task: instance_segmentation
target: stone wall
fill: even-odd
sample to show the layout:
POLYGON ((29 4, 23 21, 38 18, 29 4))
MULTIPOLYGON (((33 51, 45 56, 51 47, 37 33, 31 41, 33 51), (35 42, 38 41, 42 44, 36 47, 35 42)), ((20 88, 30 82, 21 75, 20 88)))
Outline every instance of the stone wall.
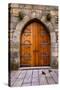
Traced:
POLYGON ((11 61, 16 61, 14 62, 18 64, 19 67, 20 65, 20 52, 19 54, 20 48, 20 36, 22 29, 27 22, 32 19, 36 18, 40 20, 41 22, 45 24, 48 29, 50 33, 51 43, 51 66, 56 67, 57 67, 58 57, 58 7, 56 6, 52 6, 38 5, 34 5, 26 4, 28 5, 24 4, 11 4, 9 5, 10 19, 10 24, 9 22, 10 26, 10 31, 9 29, 10 37, 10 52, 12 53, 11 57, 11 61))

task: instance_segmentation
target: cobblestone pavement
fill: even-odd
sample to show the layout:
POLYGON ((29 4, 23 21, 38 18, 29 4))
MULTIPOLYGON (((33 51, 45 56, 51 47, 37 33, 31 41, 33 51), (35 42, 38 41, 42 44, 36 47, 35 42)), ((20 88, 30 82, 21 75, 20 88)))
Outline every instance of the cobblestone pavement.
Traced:
POLYGON ((58 70, 56 69, 38 69, 24 70, 20 70, 20 69, 16 71, 11 71, 11 86, 14 87, 27 86, 41 85, 55 84, 58 84, 58 70))

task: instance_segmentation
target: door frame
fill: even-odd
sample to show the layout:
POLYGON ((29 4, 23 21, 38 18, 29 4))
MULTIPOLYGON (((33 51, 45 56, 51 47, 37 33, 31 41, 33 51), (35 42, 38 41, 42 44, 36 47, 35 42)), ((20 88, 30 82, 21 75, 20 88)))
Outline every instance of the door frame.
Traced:
MULTIPOLYGON (((21 53, 21 49, 20 48, 21 48, 21 37, 24 30, 25 30, 26 27, 30 24, 34 22, 41 24, 45 29, 48 33, 50 38, 50 47, 51 47, 51 37, 50 37, 50 32, 49 29, 46 27, 46 25, 40 21, 39 19, 35 18, 28 21, 24 25, 21 31, 21 33, 20 33, 20 48, 19 48, 19 53, 21 53)), ((51 57, 51 50, 50 50, 50 57, 51 57)), ((21 56, 20 56, 20 60, 21 60, 21 56)), ((51 62, 51 59, 50 59, 50 62, 51 62)), ((50 48, 51 49, 51 48, 50 48)), ((49 65, 50 66, 50 65, 49 65)), ((39 67, 39 66, 38 67, 39 67)), ((44 67, 44 66, 43 66, 44 67)), ((48 66, 47 67, 48 67, 48 66)))

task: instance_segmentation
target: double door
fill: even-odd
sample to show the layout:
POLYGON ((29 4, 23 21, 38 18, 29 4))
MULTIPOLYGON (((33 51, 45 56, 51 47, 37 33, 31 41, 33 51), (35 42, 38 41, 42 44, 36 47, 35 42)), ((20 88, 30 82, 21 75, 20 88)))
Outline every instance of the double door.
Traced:
POLYGON ((33 66, 31 67, 38 66, 49 66, 50 64, 50 38, 49 34, 46 30, 46 29, 43 25, 39 23, 34 22, 32 23, 27 26, 26 27, 23 31, 21 35, 21 36, 20 40, 21 38, 20 42, 21 40, 20 47, 20 66, 24 67, 28 67, 33 66))

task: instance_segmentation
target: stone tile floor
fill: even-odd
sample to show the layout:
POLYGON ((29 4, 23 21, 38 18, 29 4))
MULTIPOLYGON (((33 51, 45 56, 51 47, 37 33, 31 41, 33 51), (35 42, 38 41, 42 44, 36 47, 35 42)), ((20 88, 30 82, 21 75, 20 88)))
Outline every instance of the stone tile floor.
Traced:
POLYGON ((20 70, 20 69, 16 71, 11 71, 11 86, 14 87, 27 86, 41 85, 55 84, 58 84, 58 70, 56 69, 36 69, 24 70, 20 70))

